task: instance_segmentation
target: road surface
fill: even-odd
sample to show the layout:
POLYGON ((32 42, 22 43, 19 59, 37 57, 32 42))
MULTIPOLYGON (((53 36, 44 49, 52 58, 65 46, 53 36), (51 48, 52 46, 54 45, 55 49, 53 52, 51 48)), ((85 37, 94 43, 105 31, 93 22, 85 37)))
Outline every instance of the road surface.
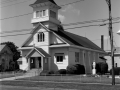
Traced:
POLYGON ((77 90, 75 89, 63 89, 61 88, 62 89, 58 88, 52 88, 38 87, 30 87, 16 86, 10 86, 0 85, 0 90, 77 90))

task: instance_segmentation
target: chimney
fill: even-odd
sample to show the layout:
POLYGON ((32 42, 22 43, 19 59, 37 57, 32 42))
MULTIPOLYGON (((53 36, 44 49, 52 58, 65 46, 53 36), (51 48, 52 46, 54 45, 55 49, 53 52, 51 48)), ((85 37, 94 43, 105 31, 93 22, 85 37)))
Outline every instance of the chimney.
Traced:
POLYGON ((104 51, 104 35, 101 35, 101 47, 104 51))

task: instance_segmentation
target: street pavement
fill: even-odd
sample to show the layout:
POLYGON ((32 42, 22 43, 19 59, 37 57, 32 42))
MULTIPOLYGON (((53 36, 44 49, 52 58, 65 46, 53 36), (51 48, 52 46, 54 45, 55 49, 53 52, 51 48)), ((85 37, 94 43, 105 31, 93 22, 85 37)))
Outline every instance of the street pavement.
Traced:
POLYGON ((56 88, 52 88, 38 87, 30 87, 16 86, 10 86, 0 85, 0 90, 78 90, 76 89, 68 89, 56 88))

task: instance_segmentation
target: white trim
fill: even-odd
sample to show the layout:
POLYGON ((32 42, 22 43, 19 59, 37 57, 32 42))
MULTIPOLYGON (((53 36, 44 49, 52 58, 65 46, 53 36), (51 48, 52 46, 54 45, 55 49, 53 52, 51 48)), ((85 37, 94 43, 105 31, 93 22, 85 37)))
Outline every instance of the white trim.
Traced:
POLYGON ((107 54, 107 53, 100 51, 92 49, 87 48, 74 45, 70 45, 70 47, 78 48, 91 51, 97 52, 105 54, 107 54))
POLYGON ((63 45, 53 45, 49 46, 50 48, 61 47, 69 47, 70 45, 65 44, 63 45))
POLYGON ((70 47, 77 48, 81 49, 86 50, 97 52, 105 54, 108 54, 105 52, 100 51, 87 48, 74 45, 64 44, 66 45, 55 45, 49 46, 50 48, 55 47, 70 47))
POLYGON ((33 47, 19 47, 18 50, 22 50, 29 49, 33 49, 33 47))

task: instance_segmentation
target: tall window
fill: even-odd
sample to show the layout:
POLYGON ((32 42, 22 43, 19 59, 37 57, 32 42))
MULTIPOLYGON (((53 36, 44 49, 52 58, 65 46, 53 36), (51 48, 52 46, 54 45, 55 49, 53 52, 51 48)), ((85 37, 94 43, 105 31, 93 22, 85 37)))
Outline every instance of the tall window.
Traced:
POLYGON ((79 52, 75 52, 75 62, 79 62, 79 52))
POLYGON ((40 14, 40 12, 38 11, 36 11, 36 18, 39 18, 40 14))
POLYGON ((46 16, 46 10, 43 10, 42 13, 43 15, 41 16, 46 16))
POLYGON ((40 32, 37 37, 38 38, 38 42, 44 42, 45 36, 43 32, 40 32))
POLYGON ((56 62, 63 62, 64 54, 65 53, 58 53, 54 55, 56 56, 56 62))

